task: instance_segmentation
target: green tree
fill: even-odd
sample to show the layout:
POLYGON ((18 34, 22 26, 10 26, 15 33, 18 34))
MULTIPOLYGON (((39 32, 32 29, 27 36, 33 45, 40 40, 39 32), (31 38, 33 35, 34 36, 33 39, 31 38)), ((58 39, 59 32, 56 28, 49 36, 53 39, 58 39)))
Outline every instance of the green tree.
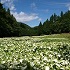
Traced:
POLYGON ((53 20, 54 24, 57 20, 57 16, 54 12, 53 20))
POLYGON ((53 14, 50 18, 50 23, 53 23, 54 22, 54 18, 53 14))
POLYGON ((10 9, 8 7, 7 11, 10 16, 10 9))
POLYGON ((41 22, 40 22, 38 27, 38 31, 39 35, 42 35, 43 33, 43 27, 41 22))
POLYGON ((61 11, 60 16, 61 18, 63 15, 63 11, 61 11))
POLYGON ((0 9, 3 9, 3 4, 0 3, 0 9))

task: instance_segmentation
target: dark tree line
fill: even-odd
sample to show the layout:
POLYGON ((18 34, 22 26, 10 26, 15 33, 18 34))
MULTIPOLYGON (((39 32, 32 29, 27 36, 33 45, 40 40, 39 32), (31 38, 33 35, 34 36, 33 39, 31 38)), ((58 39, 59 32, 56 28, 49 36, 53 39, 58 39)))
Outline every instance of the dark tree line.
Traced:
POLYGON ((0 3, 0 37, 5 37, 18 36, 29 35, 30 33, 31 27, 23 23, 17 22, 13 15, 12 16, 9 9, 6 10, 6 9, 2 7, 4 6, 0 3))
POLYGON ((17 22, 13 15, 12 16, 9 9, 5 10, 7 9, 3 8, 3 6, 0 2, 0 37, 5 37, 20 36, 29 36, 38 35, 42 35, 46 34, 44 35, 50 34, 65 33, 69 33, 70 31, 70 11, 68 11, 65 13, 62 12, 62 10, 59 16, 54 13, 55 14, 51 15, 50 19, 47 19, 42 25, 41 21, 38 26, 33 27, 33 28, 23 23, 19 22, 17 22))
POLYGON ((42 24, 40 21, 39 26, 33 28, 37 29, 38 32, 37 35, 46 35, 53 34, 66 33, 70 33, 70 11, 68 11, 65 13, 62 12, 62 10, 59 16, 54 13, 55 14, 51 15, 50 19, 48 19, 42 24))
POLYGON ((70 11, 67 11, 67 12, 63 14, 62 10, 60 16, 58 16, 54 13, 55 14, 51 16, 49 21, 48 18, 43 24, 44 35, 45 34, 52 34, 56 33, 54 34, 61 33, 69 33, 70 31, 70 11))

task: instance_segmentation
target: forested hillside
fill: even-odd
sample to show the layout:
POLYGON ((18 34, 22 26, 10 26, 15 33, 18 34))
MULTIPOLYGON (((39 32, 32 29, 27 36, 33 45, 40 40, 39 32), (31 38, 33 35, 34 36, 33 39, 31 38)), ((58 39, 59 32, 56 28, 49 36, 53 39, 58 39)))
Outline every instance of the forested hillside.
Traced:
POLYGON ((47 19, 43 24, 43 30, 44 34, 53 34, 56 33, 54 34, 59 33, 69 33, 70 31, 70 11, 67 11, 67 12, 63 14, 62 10, 60 16, 58 16, 54 13, 50 18, 50 20, 47 19))
POLYGON ((44 35, 49 34, 64 33, 69 33, 70 31, 70 11, 68 11, 65 13, 62 12, 62 10, 59 16, 54 13, 50 18, 51 19, 47 19, 44 23, 41 23, 40 21, 39 26, 33 27, 33 28, 23 23, 19 22, 17 22, 13 15, 12 16, 9 9, 5 10, 7 9, 3 8, 3 6, 0 2, 0 37, 5 37, 20 36, 27 36, 38 35, 42 35, 46 34, 44 35))
POLYGON ((16 36, 29 35, 28 31, 29 32, 28 30, 32 29, 31 28, 31 27, 23 23, 17 22, 15 18, 14 19, 13 14, 12 16, 9 9, 7 9, 7 12, 5 8, 4 9, 1 3, 0 4, 0 37, 5 37, 16 36), (27 31, 27 32, 26 33, 26 31, 27 31))

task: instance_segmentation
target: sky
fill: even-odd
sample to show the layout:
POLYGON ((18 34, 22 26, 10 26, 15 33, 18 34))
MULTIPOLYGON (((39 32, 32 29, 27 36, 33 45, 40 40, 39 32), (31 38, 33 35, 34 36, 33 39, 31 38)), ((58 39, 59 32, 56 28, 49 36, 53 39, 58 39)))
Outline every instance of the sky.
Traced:
POLYGON ((57 13, 55 14, 60 15, 60 12, 63 11, 64 13, 69 10, 70 10, 70 0, 0 0, 0 1, 6 9, 9 8, 11 12, 18 22, 21 22, 26 24, 32 27, 40 25, 39 24, 41 20, 42 24, 44 22, 48 19, 49 19, 52 14, 57 13))

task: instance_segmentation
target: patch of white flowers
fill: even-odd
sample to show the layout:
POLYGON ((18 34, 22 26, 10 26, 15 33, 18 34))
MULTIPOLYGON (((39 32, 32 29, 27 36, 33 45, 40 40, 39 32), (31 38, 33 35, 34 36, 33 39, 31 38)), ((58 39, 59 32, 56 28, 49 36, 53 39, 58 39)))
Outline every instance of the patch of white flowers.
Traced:
MULTIPOLYGON (((58 50, 57 47, 58 47, 64 44, 64 43, 67 43, 69 46, 70 44, 68 41, 66 42, 67 38, 65 41, 65 37, 64 39, 63 37, 61 41, 58 37, 59 41, 49 41, 51 42, 47 41, 54 38, 52 38, 48 39, 45 37, 46 38, 42 37, 44 38, 38 37, 21 37, 17 38, 0 38, 0 64, 9 63, 13 64, 14 63, 22 63, 24 59, 25 60, 31 63, 29 64, 36 69, 39 70, 43 69, 41 70, 58 70, 63 69, 61 70, 66 70, 70 69, 70 64, 68 60, 63 60, 65 59, 61 58, 61 54, 56 51, 58 50), (59 58, 61 59, 58 59, 59 58)), ((23 66, 22 69, 24 69, 23 66)), ((53 39, 55 39, 58 40, 55 38, 53 39)), ((12 67, 11 65, 10 67, 12 67)))
POLYGON ((50 70, 49 66, 45 66, 45 70, 50 70))

